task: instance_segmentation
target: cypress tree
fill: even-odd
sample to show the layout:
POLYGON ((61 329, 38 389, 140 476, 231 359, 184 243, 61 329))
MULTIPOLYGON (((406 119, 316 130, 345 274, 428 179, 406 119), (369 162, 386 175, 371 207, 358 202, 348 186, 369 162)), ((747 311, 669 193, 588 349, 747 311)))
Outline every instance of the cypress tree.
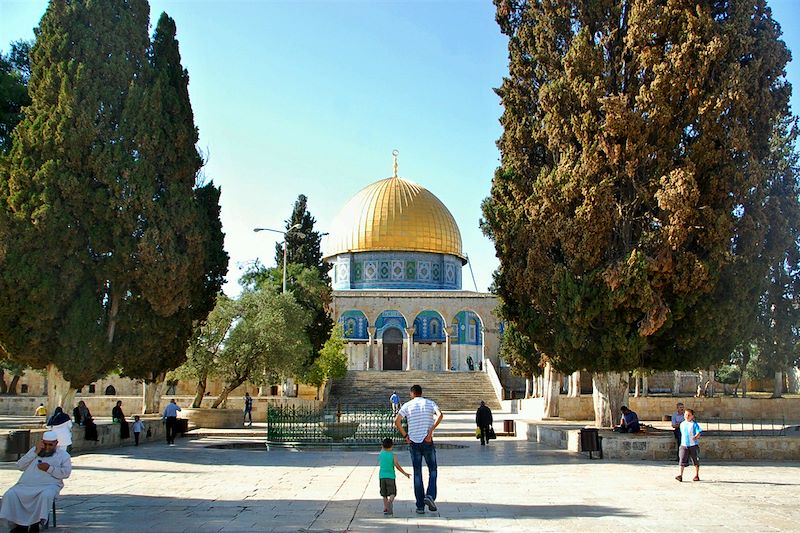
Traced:
POLYGON ((8 169, 0 179, 0 201, 7 215, 5 249, 0 308, 0 337, 9 355, 37 369, 52 364, 63 372, 64 377, 78 388, 113 368, 112 340, 123 301, 132 288, 129 278, 135 246, 136 192, 126 178, 131 172, 135 137, 122 121, 130 82, 141 72, 148 46, 148 8, 146 0, 124 2, 69 2, 57 0, 50 3, 37 31, 37 39, 31 53, 30 106, 26 107, 23 121, 16 128, 8 169))
MULTIPOLYGON (((295 202, 291 216, 286 222, 285 228, 288 230, 298 224, 298 228, 286 235, 287 251, 287 263, 301 264, 306 267, 317 269, 323 279, 327 281, 327 274, 332 265, 322 261, 321 241, 322 235, 314 229, 315 219, 307 209, 307 197, 301 193, 295 202)), ((275 247, 275 257, 277 266, 283 265, 283 243, 277 243, 275 247)))
POLYGON ((742 289, 757 284, 765 275, 761 258, 767 213, 764 202, 770 136, 777 120, 786 115, 790 89, 783 72, 790 54, 779 38, 780 30, 763 1, 738 0, 665 3, 657 0, 555 1, 549 2, 496 0, 498 24, 509 39, 509 74, 498 91, 503 105, 500 169, 495 174, 490 197, 484 202, 484 229, 494 240, 501 265, 496 283, 509 320, 535 343, 557 369, 565 373, 584 368, 596 373, 596 422, 608 424, 625 397, 627 372, 636 368, 677 369, 704 367, 727 356, 739 340, 740 324, 752 317, 757 296, 742 289))
POLYGON ((141 206, 142 214, 138 228, 136 283, 141 289, 140 297, 131 301, 132 308, 126 319, 129 334, 120 345, 122 374, 150 382, 162 382, 165 372, 183 364, 193 321, 204 319, 213 307, 213 299, 220 290, 228 257, 224 254, 218 205, 219 191, 210 184, 195 191, 196 181, 203 163, 195 145, 198 138, 188 93, 188 74, 181 64, 174 20, 164 13, 156 26, 149 55, 149 67, 132 90, 125 119, 137 125, 137 159, 133 179, 141 185, 151 201, 141 206))
POLYGON ((37 29, 29 88, 32 102, 16 132, 7 171, 0 176, 0 263, 0 343, 9 355, 35 368, 59 368, 73 390, 120 366, 128 375, 151 378, 182 362, 192 320, 204 317, 214 299, 201 291, 217 293, 227 264, 218 217, 218 189, 194 187, 202 161, 194 146, 197 138, 188 97, 188 78, 180 63, 173 21, 162 15, 152 45, 148 36, 149 7, 146 0, 91 2, 53 0, 37 29))
MULTIPOLYGON (((294 204, 292 213, 285 226, 287 230, 299 224, 299 228, 286 234, 287 256, 287 263, 291 265, 301 265, 302 269, 295 267, 287 268, 287 286, 294 292, 297 302, 312 313, 312 319, 306 330, 312 349, 302 365, 305 373, 319 356, 320 351, 331 336, 333 324, 326 309, 331 300, 328 273, 332 265, 322 261, 321 241, 322 235, 314 229, 315 219, 307 209, 307 196, 300 194, 294 204), (318 274, 317 279, 304 269, 314 270, 318 274)), ((279 243, 275 246, 277 267, 282 273, 283 257, 283 245, 279 243)))

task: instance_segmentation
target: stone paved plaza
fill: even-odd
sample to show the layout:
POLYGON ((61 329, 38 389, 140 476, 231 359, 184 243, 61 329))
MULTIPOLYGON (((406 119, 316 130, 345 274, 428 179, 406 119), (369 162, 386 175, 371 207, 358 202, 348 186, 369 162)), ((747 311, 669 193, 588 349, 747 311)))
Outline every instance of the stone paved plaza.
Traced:
MULTIPOLYGON (((439 512, 415 515, 412 482, 399 475, 394 518, 383 517, 377 478, 377 449, 341 450, 297 450, 281 448, 208 448, 212 445, 246 441, 246 437, 179 438, 175 447, 157 443, 74 456, 74 470, 59 500, 58 531, 169 532, 320 531, 726 531, 799 531, 800 462, 707 464, 701 469, 702 482, 675 482, 676 465, 664 462, 623 463, 590 459, 520 440, 502 439, 483 449, 474 439, 440 439, 440 444, 466 447, 439 449, 439 512)), ((0 466, 0 487, 3 491, 19 477, 11 462, 0 466)), ((398 451, 402 465, 411 467, 407 450, 398 451)))

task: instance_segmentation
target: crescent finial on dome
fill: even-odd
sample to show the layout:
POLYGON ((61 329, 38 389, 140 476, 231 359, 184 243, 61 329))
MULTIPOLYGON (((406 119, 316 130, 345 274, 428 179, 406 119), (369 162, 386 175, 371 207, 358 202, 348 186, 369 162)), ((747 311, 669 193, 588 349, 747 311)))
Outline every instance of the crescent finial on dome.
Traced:
POLYGON ((398 177, 398 160, 399 150, 395 149, 392 151, 393 159, 393 177, 396 178, 398 177))

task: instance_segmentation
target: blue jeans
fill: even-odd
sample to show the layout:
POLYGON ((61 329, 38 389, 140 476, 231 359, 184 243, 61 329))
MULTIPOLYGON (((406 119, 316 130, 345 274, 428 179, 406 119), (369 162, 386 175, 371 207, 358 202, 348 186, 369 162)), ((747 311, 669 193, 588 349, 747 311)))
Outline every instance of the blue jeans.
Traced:
POLYGON ((411 442, 409 447, 412 463, 414 475, 414 489, 417 509, 423 509, 424 505, 423 500, 426 495, 435 501, 437 494, 437 470, 436 451, 433 443, 418 443, 411 442), (429 471, 428 488, 426 493, 422 477, 422 462, 423 456, 429 471))

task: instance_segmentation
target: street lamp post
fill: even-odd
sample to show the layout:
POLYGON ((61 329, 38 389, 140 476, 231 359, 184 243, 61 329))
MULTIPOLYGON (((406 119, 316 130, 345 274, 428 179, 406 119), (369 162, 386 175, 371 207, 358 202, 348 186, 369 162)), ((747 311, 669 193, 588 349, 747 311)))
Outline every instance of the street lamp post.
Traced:
MULTIPOLYGON (((287 248, 287 237, 289 233, 301 227, 301 224, 297 223, 290 227, 288 230, 284 231, 267 228, 254 228, 253 232, 268 231, 282 234, 284 236, 283 247, 283 267, 282 288, 282 292, 286 293, 287 248)), ((306 238, 305 234, 301 232, 296 232, 296 235, 301 238, 306 238)))

